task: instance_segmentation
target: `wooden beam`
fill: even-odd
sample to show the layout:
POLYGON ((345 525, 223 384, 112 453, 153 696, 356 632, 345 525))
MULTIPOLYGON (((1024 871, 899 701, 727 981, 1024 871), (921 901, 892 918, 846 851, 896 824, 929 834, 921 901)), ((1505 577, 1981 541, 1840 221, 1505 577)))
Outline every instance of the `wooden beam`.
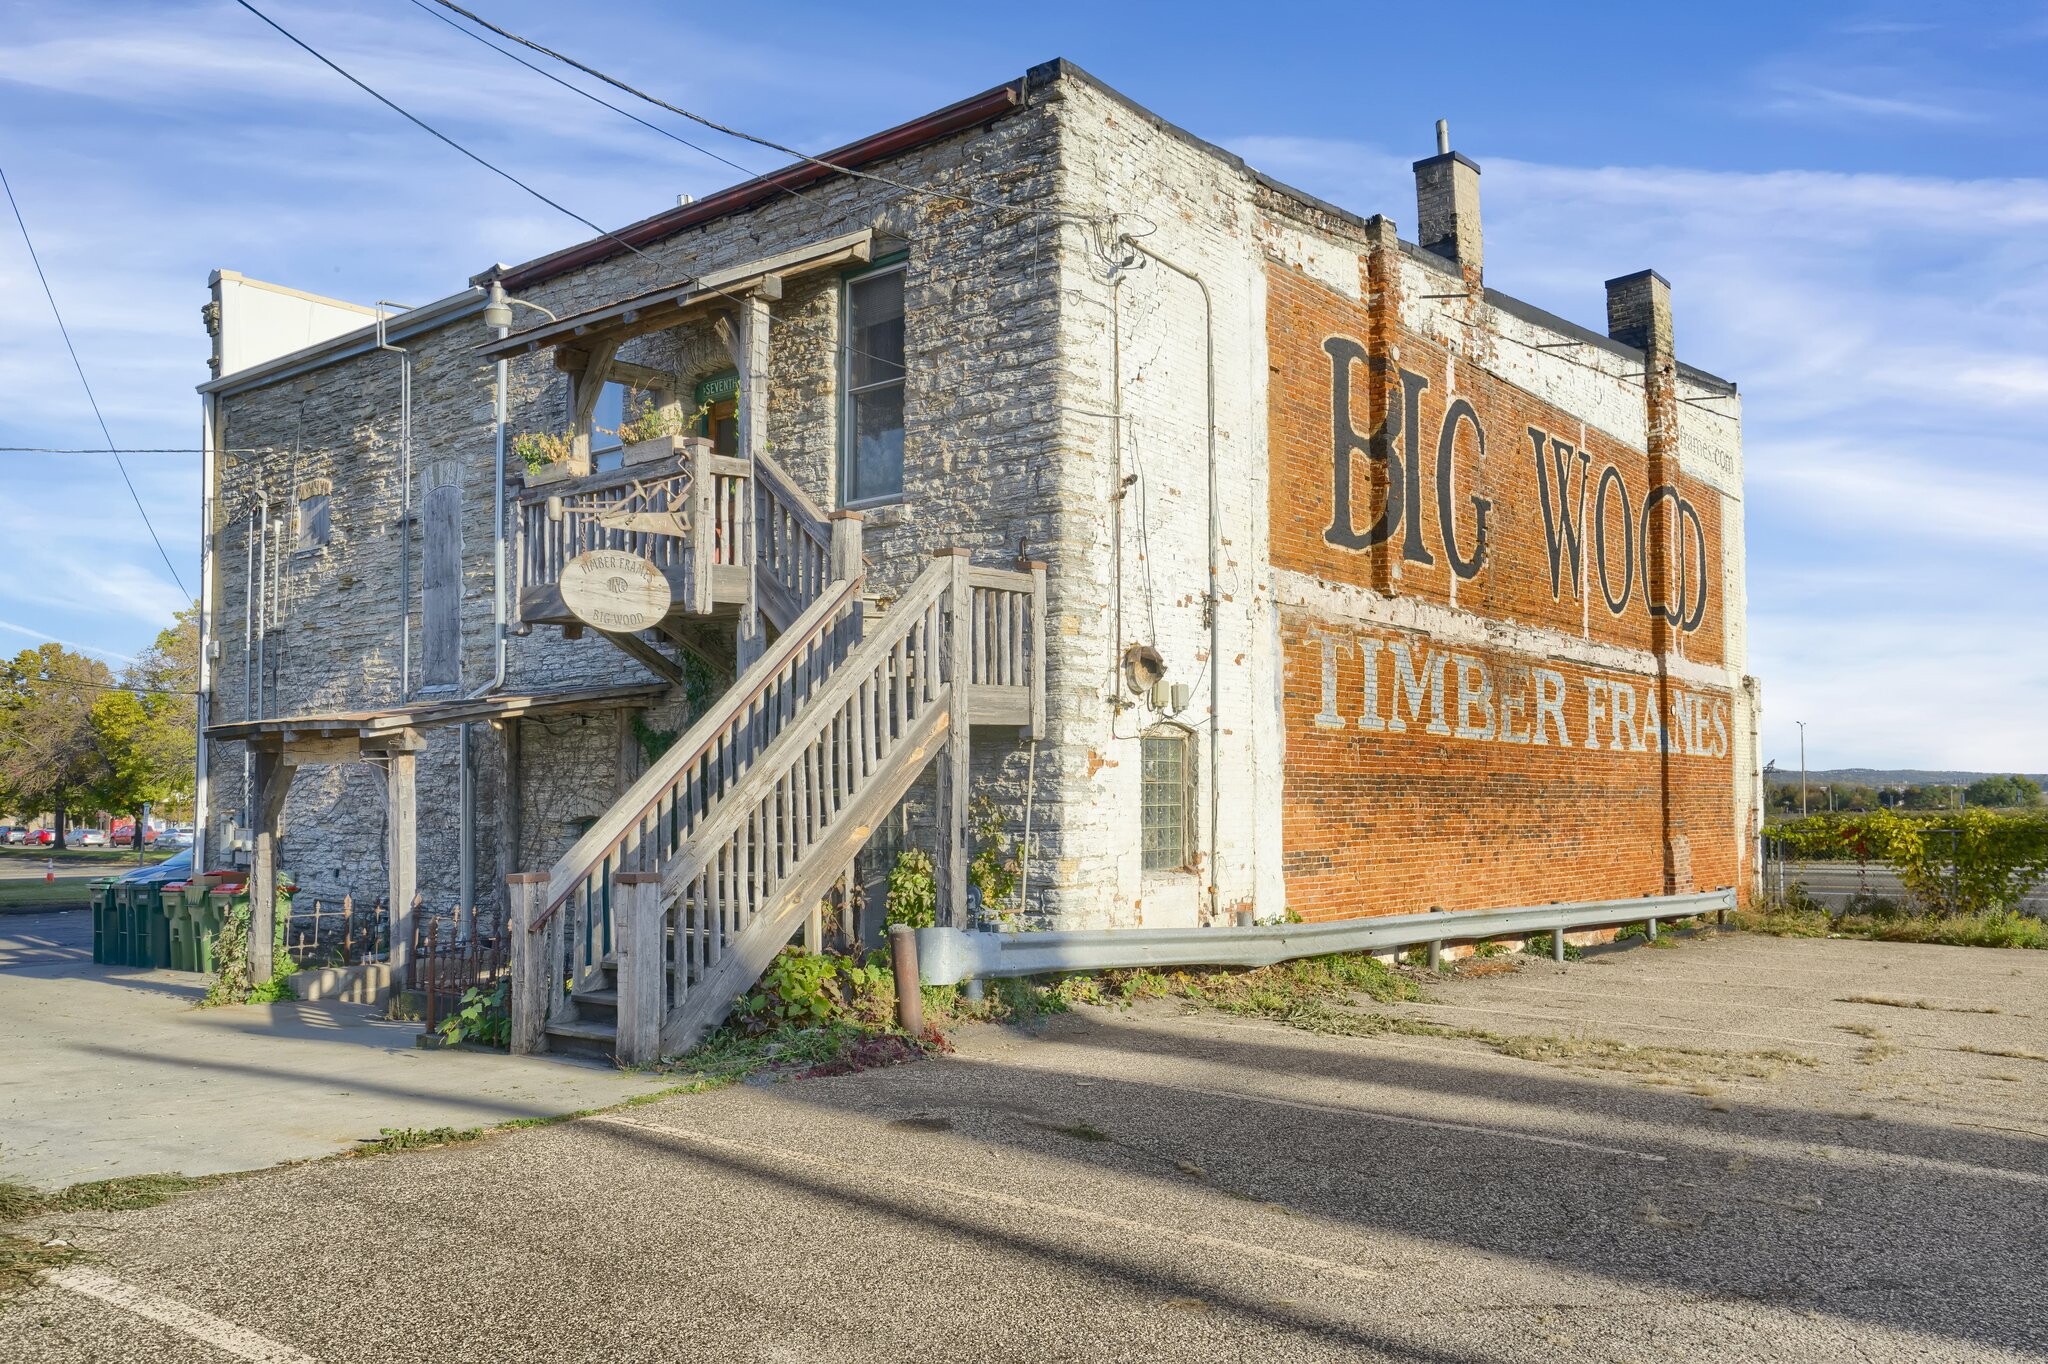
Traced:
POLYGON ((740 517, 740 553, 737 562, 749 568, 749 592, 741 610, 736 648, 739 668, 743 671, 765 650, 765 635, 756 587, 761 579, 757 564, 756 521, 753 511, 754 463, 765 448, 767 437, 771 317, 768 298, 757 294, 743 300, 738 310, 739 390, 737 406, 739 455, 749 462, 749 490, 746 513, 740 517))
POLYGON ((599 341, 592 347, 588 362, 582 370, 573 376, 573 427, 571 459, 582 472, 589 473, 591 466, 591 426, 595 408, 622 340, 614 338, 599 341))
POLYGON ((387 853, 389 941, 388 959, 395 990, 407 987, 415 924, 414 900, 418 889, 417 866, 417 802, 416 751, 409 747, 390 751, 387 779, 387 809, 389 848, 387 853))
POLYGON ((275 949, 277 880, 277 842, 281 833, 286 799, 295 769, 283 760, 280 748, 265 747, 254 750, 252 812, 254 816, 252 863, 248 889, 250 913, 247 948, 251 986, 260 986, 271 979, 276 968, 275 949))
POLYGON ((936 551, 937 557, 950 559, 952 568, 949 589, 948 627, 943 639, 943 657, 948 683, 949 720, 945 750, 938 762, 938 812, 940 824, 937 842, 941 924, 964 930, 970 929, 967 891, 970 764, 968 695, 972 589, 968 579, 969 550, 958 547, 936 551))

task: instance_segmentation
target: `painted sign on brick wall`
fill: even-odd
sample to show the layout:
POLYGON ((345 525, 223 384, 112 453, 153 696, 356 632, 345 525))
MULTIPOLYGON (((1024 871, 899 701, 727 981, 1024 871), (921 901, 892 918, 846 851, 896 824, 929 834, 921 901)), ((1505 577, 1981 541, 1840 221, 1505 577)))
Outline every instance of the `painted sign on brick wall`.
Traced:
POLYGON ((1623 897, 1732 885, 1739 879, 1732 782, 1733 696, 1720 682, 1723 651, 1721 494, 1634 447, 1497 376, 1480 361, 1486 338, 1456 353, 1295 272, 1273 266, 1268 291, 1272 562, 1282 573, 1285 870, 1289 906, 1310 919, 1623 897), (1651 651, 1661 640, 1669 665, 1660 672, 1651 651))
POLYGON ((1396 332, 1397 355, 1373 353, 1371 319, 1364 305, 1277 265, 1269 271, 1272 551, 1274 564, 1342 582, 1456 606, 1485 616, 1556 629, 1596 641, 1648 649, 1660 619, 1675 637, 1674 652, 1705 663, 1723 658, 1720 494, 1705 482, 1673 472, 1653 479, 1648 454, 1511 384, 1426 336, 1396 332))

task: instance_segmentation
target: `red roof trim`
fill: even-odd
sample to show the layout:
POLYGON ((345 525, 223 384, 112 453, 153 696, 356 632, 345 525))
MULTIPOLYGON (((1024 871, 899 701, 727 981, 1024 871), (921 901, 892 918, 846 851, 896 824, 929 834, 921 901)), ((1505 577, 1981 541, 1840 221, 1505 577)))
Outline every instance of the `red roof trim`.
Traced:
MULTIPOLYGON (((1009 112, 1024 103, 1023 81, 1005 84, 823 155, 820 159, 852 170, 941 138, 1009 112)), ((735 185, 699 200, 642 220, 618 231, 617 237, 637 248, 692 227, 754 206, 787 190, 796 191, 840 173, 809 161, 735 185)), ((509 269, 499 278, 507 289, 522 289, 619 254, 624 249, 616 239, 600 236, 509 269)))

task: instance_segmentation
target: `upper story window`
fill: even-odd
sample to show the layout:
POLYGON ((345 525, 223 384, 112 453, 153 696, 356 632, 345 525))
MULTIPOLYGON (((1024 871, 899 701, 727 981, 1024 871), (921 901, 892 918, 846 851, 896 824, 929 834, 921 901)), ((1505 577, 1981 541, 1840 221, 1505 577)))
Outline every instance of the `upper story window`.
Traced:
POLYGON ((900 498, 903 488, 905 349, 903 267, 900 261, 849 279, 845 287, 845 347, 843 358, 845 405, 843 414, 842 505, 856 505, 900 498))
POLYGON ((1164 724, 1141 736, 1141 827, 1142 869, 1147 872, 1189 869, 1194 860, 1192 735, 1178 725, 1164 724))

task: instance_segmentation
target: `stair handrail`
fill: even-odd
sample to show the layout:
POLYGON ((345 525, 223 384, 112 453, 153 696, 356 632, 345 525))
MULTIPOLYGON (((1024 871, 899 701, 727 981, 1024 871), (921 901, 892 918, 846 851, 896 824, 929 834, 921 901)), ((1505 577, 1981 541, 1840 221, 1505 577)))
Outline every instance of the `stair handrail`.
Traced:
POLYGON ((559 858, 549 874, 545 907, 528 928, 537 933, 607 859, 618 852, 688 770, 703 759, 809 645, 822 638, 849 605, 859 611, 866 578, 862 575, 844 579, 818 598, 662 756, 559 858))
MULTIPOLYGON (((954 570, 948 560, 942 558, 928 566, 882 617, 881 628, 869 633, 834 669, 826 684, 805 701, 804 713, 829 717, 843 707, 866 674, 871 674, 881 659, 903 644, 927 609, 950 589, 954 570)), ((745 802, 727 796, 699 824, 676 858, 661 870, 664 899, 705 869, 705 862, 732 833, 745 812, 745 802)), ((788 762, 792 753, 814 742, 815 727, 792 722, 751 763, 750 768, 769 772, 788 762)), ((935 693, 925 704, 937 702, 936 690, 964 684, 956 674, 965 661, 955 639, 951 642, 933 641, 932 677, 935 693)), ((946 630, 957 631, 961 622, 947 622, 946 630)))

